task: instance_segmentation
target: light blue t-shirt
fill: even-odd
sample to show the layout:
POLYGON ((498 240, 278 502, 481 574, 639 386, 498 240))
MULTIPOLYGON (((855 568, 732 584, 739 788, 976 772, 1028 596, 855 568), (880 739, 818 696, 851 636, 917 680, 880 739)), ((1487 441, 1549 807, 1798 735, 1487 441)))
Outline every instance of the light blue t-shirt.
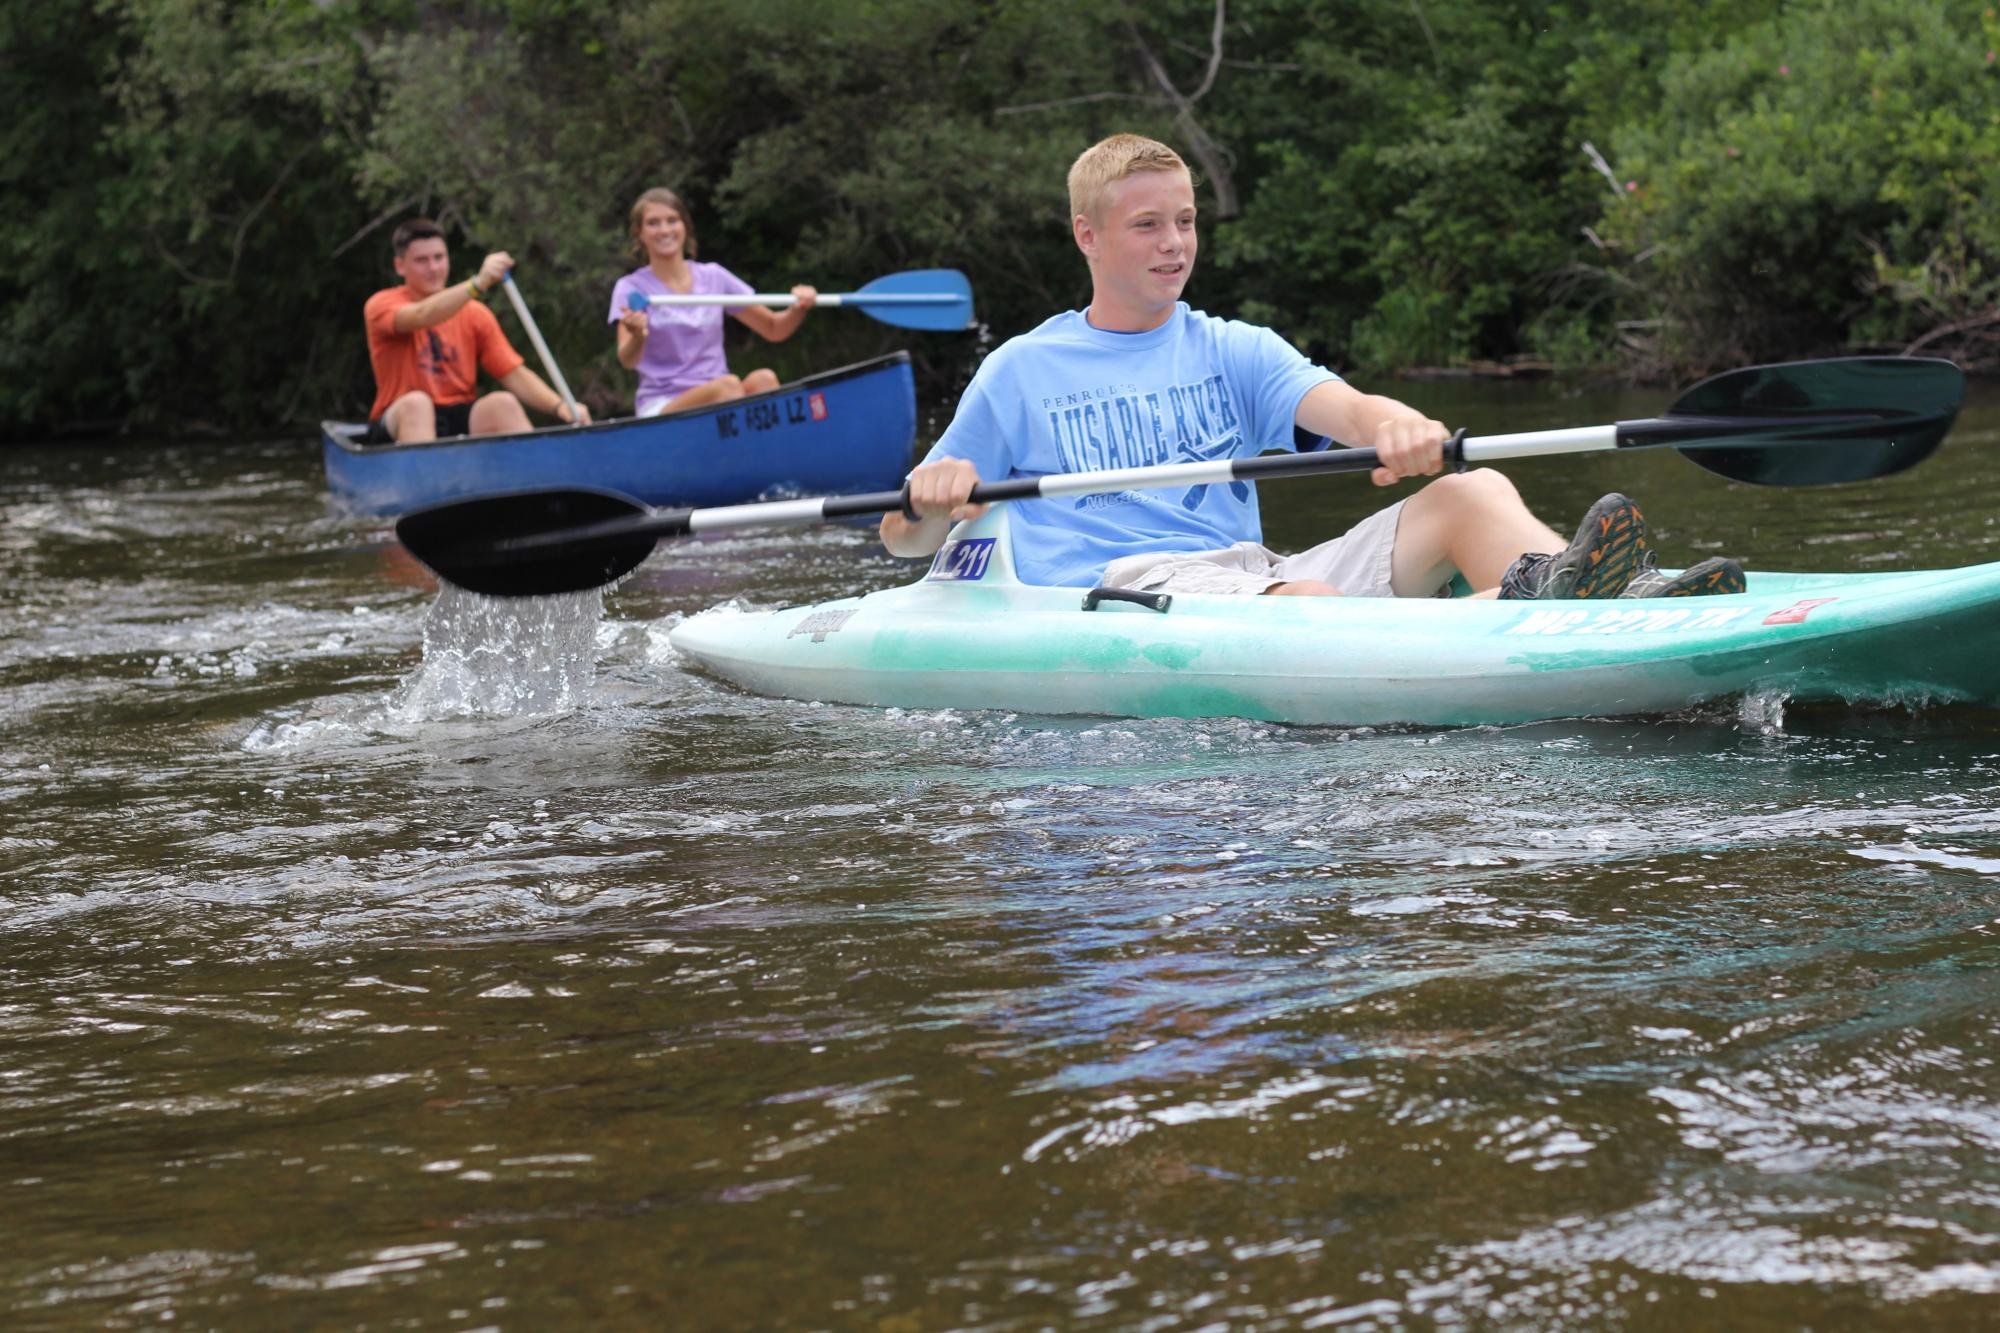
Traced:
MULTIPOLYGON (((1066 312, 1000 346, 981 366, 959 402, 955 417, 924 461, 954 456, 973 462, 983 480, 1241 457, 1294 448, 1295 413, 1307 390, 1338 376, 1312 363, 1271 329, 1204 315, 1181 303, 1162 327, 1138 334, 1094 329, 1081 311, 1066 312)), ((1211 550, 1262 538, 1255 486, 1235 483, 1015 501, 1008 518, 1020 578, 1033 584, 1091 586, 1115 558, 1149 552, 1211 550)))

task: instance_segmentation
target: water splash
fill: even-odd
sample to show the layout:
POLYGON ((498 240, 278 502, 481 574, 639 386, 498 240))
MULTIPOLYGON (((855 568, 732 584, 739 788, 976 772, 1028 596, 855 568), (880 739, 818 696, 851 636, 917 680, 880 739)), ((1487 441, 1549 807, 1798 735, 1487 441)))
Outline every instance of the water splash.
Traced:
POLYGON ((393 720, 410 722, 481 716, 551 715, 575 710, 594 683, 597 631, 602 612, 601 591, 521 598, 489 598, 445 585, 425 618, 422 663, 393 693, 384 710, 393 720))
POLYGON ((1737 718, 1741 726, 1763 736, 1779 736, 1784 734, 1786 706, 1790 695, 1780 690, 1762 690, 1745 695, 1738 702, 1737 718))

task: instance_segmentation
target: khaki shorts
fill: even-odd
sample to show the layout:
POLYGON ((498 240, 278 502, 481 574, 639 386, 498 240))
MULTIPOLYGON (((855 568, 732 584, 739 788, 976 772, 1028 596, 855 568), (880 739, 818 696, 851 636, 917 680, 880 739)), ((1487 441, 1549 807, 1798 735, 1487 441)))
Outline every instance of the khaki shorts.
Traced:
POLYGON ((1329 584, 1348 596, 1391 597, 1392 558, 1402 501, 1369 516, 1341 536, 1292 556, 1281 556, 1258 543, 1242 542, 1218 551, 1152 553, 1122 558, 1109 564, 1100 582, 1105 585, 1138 590, 1193 594, 1261 594, 1277 584, 1299 580, 1315 580, 1329 584))

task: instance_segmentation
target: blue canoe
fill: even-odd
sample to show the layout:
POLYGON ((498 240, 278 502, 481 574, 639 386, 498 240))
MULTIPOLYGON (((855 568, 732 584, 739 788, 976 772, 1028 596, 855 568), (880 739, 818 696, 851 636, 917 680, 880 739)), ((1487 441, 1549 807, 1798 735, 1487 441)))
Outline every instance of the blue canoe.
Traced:
POLYGON ((559 426, 508 436, 456 437, 418 445, 364 445, 365 423, 322 422, 323 456, 329 487, 336 500, 355 512, 373 515, 399 514, 450 500, 529 489, 586 487, 615 491, 657 506, 718 506, 792 495, 870 492, 898 488, 911 464, 917 417, 908 353, 899 352, 809 377, 767 393, 673 415, 612 420, 581 428, 559 426))

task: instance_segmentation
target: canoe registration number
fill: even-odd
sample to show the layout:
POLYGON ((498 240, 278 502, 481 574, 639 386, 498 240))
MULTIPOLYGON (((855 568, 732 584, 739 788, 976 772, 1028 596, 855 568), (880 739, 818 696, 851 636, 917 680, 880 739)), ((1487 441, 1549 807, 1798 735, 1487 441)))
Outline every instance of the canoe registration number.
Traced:
POLYGON ((775 400, 761 399, 737 408, 726 408, 715 413, 714 419, 719 439, 738 438, 746 432, 756 432, 825 421, 829 414, 823 393, 811 392, 775 400))

